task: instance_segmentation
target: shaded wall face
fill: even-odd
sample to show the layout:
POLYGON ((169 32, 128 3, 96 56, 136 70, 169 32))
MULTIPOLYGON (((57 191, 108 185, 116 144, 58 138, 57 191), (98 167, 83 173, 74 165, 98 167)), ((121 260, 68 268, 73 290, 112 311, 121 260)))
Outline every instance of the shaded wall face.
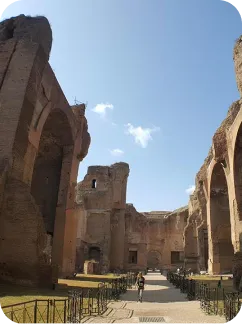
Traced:
POLYGON ((190 257, 197 257, 198 255, 198 251, 196 230, 196 226, 195 224, 191 224, 186 228, 185 233, 186 237, 185 246, 185 256, 189 258, 190 257))
POLYGON ((110 263, 110 267, 112 270, 119 269, 123 269, 124 267, 124 257, 125 229, 125 210, 114 210, 111 215, 111 238, 110 263))
POLYGON ((150 251, 147 256, 147 267, 155 269, 156 268, 160 268, 161 266, 161 256, 159 252, 155 251, 150 251))
POLYGON ((239 129, 236 141, 234 155, 234 174, 235 192, 236 196, 239 220, 242 221, 242 124, 239 129))
POLYGON ((62 148, 54 144, 48 146, 42 141, 40 145, 40 150, 43 152, 37 156, 36 160, 33 174, 33 178, 31 188, 31 192, 37 203, 43 216, 45 224, 46 232, 47 232, 53 235, 57 202, 58 200, 59 187, 61 175, 62 161, 62 148))
POLYGON ((214 168, 212 177, 211 181, 210 204, 210 220, 211 236, 212 244, 210 249, 211 257, 213 264, 214 272, 232 271, 232 263, 234 251, 231 239, 230 209, 229 206, 228 189, 225 174, 223 169, 221 165, 217 164, 214 168))
POLYGON ((90 253, 89 253, 91 249, 98 249, 100 252, 100 270, 105 272, 108 271, 110 262, 110 245, 111 241, 110 230, 110 212, 99 210, 101 211, 84 210, 81 207, 76 213, 79 221, 78 225, 77 238, 77 248, 76 253, 77 257, 76 262, 76 269, 82 269, 85 260, 90 260, 90 253))
POLYGON ((214 245, 214 249, 213 251, 214 255, 214 259, 219 263, 220 272, 227 271, 232 271, 232 263, 234 251, 231 239, 231 233, 230 216, 228 196, 221 195, 211 198, 210 204, 211 208, 211 216, 212 218, 211 222, 212 240, 214 245))

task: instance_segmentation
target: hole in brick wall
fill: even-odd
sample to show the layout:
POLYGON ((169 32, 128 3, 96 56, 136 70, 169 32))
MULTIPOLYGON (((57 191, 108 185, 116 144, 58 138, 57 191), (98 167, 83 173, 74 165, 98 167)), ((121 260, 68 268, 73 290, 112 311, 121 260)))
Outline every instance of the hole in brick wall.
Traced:
POLYGON ((92 188, 94 188, 95 190, 97 183, 96 179, 93 179, 92 182, 92 188))

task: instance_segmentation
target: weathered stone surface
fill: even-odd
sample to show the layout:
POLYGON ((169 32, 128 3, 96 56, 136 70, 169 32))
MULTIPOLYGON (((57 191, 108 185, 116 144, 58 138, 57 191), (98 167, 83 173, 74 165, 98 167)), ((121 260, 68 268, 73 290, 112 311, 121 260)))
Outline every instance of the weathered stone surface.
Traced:
POLYGON ((52 34, 50 26, 46 18, 42 17, 31 18, 23 15, 0 22, 0 279, 20 283, 48 285, 55 283, 58 277, 72 274, 75 269, 75 250, 77 225, 75 215, 74 187, 76 183, 80 153, 82 160, 87 153, 90 141, 83 107, 75 106, 73 110, 68 103, 58 82, 48 62, 49 53, 51 48, 52 34), (74 111, 82 111, 81 118, 77 118, 74 111))
POLYGON ((92 166, 88 168, 88 172, 83 181, 78 184, 76 190, 76 199, 78 206, 76 214, 79 219, 77 242, 77 268, 82 269, 85 260, 90 258, 89 252, 92 247, 98 248, 100 255, 101 272, 116 270, 135 271, 144 270, 149 266, 166 269, 174 269, 183 264, 183 230, 187 220, 188 214, 188 208, 184 207, 172 212, 162 211, 158 211, 139 213, 132 204, 126 204, 126 193, 127 179, 129 172, 129 166, 125 163, 117 163, 110 167, 104 166, 92 166), (172 260, 173 252, 178 256, 176 260, 172 260))
POLYGON ((125 222, 124 216, 125 212, 126 194, 127 180, 129 173, 129 168, 128 164, 120 162, 110 166, 90 166, 83 181, 79 183, 76 188, 76 201, 78 205, 76 213, 79 220, 77 240, 77 268, 82 269, 84 261, 90 259, 90 249, 95 248, 99 251, 100 263, 100 271, 104 273, 111 269, 123 269, 124 255, 124 244, 125 222))
POLYGON ((234 47, 233 57, 234 61, 236 78, 237 84, 238 89, 240 93, 241 96, 242 94, 242 57, 242 36, 240 36, 236 42, 235 46, 234 47))
MULTIPOLYGON (((190 196, 189 207, 189 216, 187 221, 187 225, 184 230, 184 242, 185 256, 188 260, 191 259, 196 270, 207 270, 211 273, 222 273, 228 271, 232 272, 232 264, 237 273, 242 273, 241 268, 241 260, 235 255, 240 255, 242 248, 241 238, 242 236, 242 179, 241 175, 242 147, 241 143, 242 133, 242 118, 241 99, 233 103, 228 110, 228 114, 215 133, 213 137, 213 143, 208 155, 196 176, 195 183, 196 187, 194 193, 190 196)), ((242 94, 242 72, 241 68, 242 58, 242 38, 240 37, 235 44, 234 53, 234 60, 237 84, 240 94, 242 94)))
POLYGON ((5 42, 9 40, 14 40, 18 41, 22 40, 35 43, 40 44, 44 51, 48 57, 50 53, 52 44, 52 33, 50 25, 48 21, 45 17, 41 16, 33 17, 22 15, 10 18, 5 20, 0 23, 0 42, 5 42))
POLYGON ((241 102, 239 101, 235 101, 230 107, 226 118, 218 129, 213 137, 213 141, 214 157, 217 162, 222 162, 226 160, 228 161, 227 156, 228 152, 227 151, 227 131, 230 127, 234 121, 239 111, 241 106, 241 102))
POLYGON ((137 271, 142 270, 146 270, 147 266, 147 259, 148 249, 147 251, 148 235, 149 225, 147 217, 143 214, 138 212, 132 204, 126 204, 125 217, 125 251, 124 255, 125 257, 124 264, 124 268, 126 271, 130 270, 137 271), (137 251, 137 263, 130 263, 129 251, 137 251))

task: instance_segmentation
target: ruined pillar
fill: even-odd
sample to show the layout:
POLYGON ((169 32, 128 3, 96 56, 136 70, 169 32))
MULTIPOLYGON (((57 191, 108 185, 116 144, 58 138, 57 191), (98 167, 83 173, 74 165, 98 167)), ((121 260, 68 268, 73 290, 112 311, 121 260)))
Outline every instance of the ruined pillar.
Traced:
POLYGON ((125 210, 116 210, 112 212, 111 219, 111 236, 110 259, 111 263, 110 264, 110 268, 113 270, 118 269, 123 270, 124 266, 124 252, 125 246, 124 248, 125 234, 125 210))
POLYGON ((112 190, 113 190, 112 205, 113 208, 111 216, 111 240, 110 263, 110 268, 113 270, 117 269, 122 270, 124 269, 124 265, 125 235, 125 218, 126 202, 127 180, 129 173, 129 168, 128 164, 124 163, 117 163, 112 166, 113 179, 112 190))

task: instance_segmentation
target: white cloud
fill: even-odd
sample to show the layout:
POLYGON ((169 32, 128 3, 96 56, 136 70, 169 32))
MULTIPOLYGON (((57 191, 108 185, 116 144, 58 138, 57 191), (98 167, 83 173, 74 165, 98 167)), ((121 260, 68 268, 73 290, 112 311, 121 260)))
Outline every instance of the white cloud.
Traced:
POLYGON ((141 126, 135 127, 131 124, 129 123, 126 125, 125 126, 127 129, 126 133, 133 136, 135 140, 135 143, 139 145, 144 148, 146 148, 148 144, 149 141, 153 139, 151 135, 151 133, 161 130, 160 129, 159 127, 147 128, 142 128, 141 126))
POLYGON ((106 113, 106 112, 108 109, 113 110, 114 106, 112 104, 106 103, 99 103, 101 104, 97 104, 92 110, 94 112, 98 114, 102 117, 105 117, 106 113))
POLYGON ((110 150, 110 152, 112 155, 117 157, 118 156, 122 156, 124 153, 124 151, 120 149, 117 148, 117 149, 110 150))
POLYGON ((190 185, 188 189, 186 189, 186 193, 190 195, 193 194, 193 193, 195 189, 195 185, 190 185))

